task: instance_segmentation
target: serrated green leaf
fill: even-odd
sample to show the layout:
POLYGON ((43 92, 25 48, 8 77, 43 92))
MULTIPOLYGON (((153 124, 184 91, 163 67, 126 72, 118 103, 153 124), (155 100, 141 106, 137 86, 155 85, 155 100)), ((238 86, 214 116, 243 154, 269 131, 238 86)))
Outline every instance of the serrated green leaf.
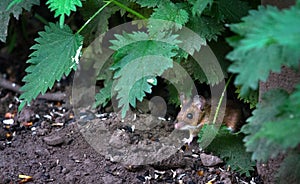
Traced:
POLYGON ((266 145, 271 144, 276 144, 281 146, 279 147, 283 150, 291 148, 294 148, 298 146, 300 142, 300 138, 299 134, 300 130, 300 117, 292 117, 289 119, 285 118, 281 120, 279 120, 275 122, 265 122, 260 129, 251 140, 255 141, 257 139, 266 139, 266 145))
MULTIPOLYGON (((238 172, 241 174, 246 174, 249 178, 250 174, 250 171, 254 171, 255 162, 251 161, 251 153, 246 152, 246 150, 242 140, 243 137, 239 134, 233 134, 228 130, 226 126, 221 126, 221 127, 218 132, 216 137, 206 149, 208 151, 218 155, 224 160, 225 160, 226 165, 230 165, 230 166, 233 170, 238 172)), ((214 126, 206 125, 205 124, 206 128, 213 128, 214 130, 214 126)), ((207 131, 207 129, 205 130, 204 128, 204 130, 200 132, 199 137, 201 137, 203 131, 207 131)))
POLYGON ((219 17, 220 20, 224 20, 224 19, 228 22, 232 23, 237 22, 239 22, 242 17, 247 15, 247 14, 250 9, 250 7, 247 2, 239 0, 216 0, 215 3, 217 7, 217 13, 219 17))
POLYGON ((149 8, 158 6, 159 4, 166 1, 167 0, 131 0, 129 1, 135 2, 140 5, 142 6, 140 7, 147 7, 149 8))
POLYGON ((300 19, 296 18, 300 16, 300 10, 294 7, 281 11, 273 7, 261 7, 256 11, 250 11, 250 15, 242 19, 244 23, 234 24, 230 26, 231 30, 237 33, 239 35, 227 40, 235 49, 227 55, 227 58, 235 62, 229 67, 229 71, 238 74, 235 81, 235 85, 241 85, 241 95, 244 96, 250 88, 256 91, 259 81, 265 81, 269 75, 270 71, 279 72, 282 65, 285 65, 297 68, 299 64, 300 54, 299 50, 300 46, 300 26, 296 26, 300 24, 300 19))
POLYGON ((45 26, 45 32, 39 32, 40 37, 34 40, 38 43, 30 48, 35 51, 30 55, 30 59, 26 62, 31 65, 26 69, 27 75, 23 79, 25 85, 21 89, 24 93, 20 97, 22 102, 19 107, 19 111, 20 110, 33 99, 37 97, 40 93, 44 94, 48 88, 51 88, 56 80, 60 80, 63 75, 68 75, 75 67, 78 60, 79 55, 83 38, 78 34, 73 34, 71 29, 68 26, 64 26, 62 30, 58 24, 49 23, 49 26, 45 26))
POLYGON ((250 105, 250 109, 254 109, 256 106, 258 102, 258 90, 248 90, 250 91, 246 94, 248 95, 241 96, 240 93, 240 87, 237 87, 236 91, 234 92, 237 93, 238 93, 238 97, 237 97, 238 99, 243 101, 244 103, 248 103, 250 105))
POLYGON ((193 16, 197 15, 201 15, 203 11, 208 5, 211 6, 213 2, 213 0, 188 0, 188 2, 192 5, 192 9, 191 9, 193 16))
POLYGON ((193 79, 199 81, 201 83, 208 83, 208 82, 207 78, 205 74, 197 62, 191 58, 188 58, 190 59, 183 62, 181 62, 181 64, 186 70, 189 74, 193 76, 193 79))
POLYGON ((268 140, 265 138, 256 138, 256 133, 259 132, 264 125, 265 122, 269 122, 276 121, 277 114, 280 114, 280 108, 285 102, 288 98, 288 94, 284 91, 280 90, 273 90, 275 91, 270 91, 264 94, 262 102, 258 104, 256 110, 253 111, 253 116, 247 119, 247 124, 243 126, 241 131, 247 135, 244 140, 248 151, 253 152, 252 157, 253 160, 264 161, 271 157, 274 157, 279 154, 282 150, 279 144, 273 144, 269 142, 266 146, 268 140))
POLYGON ((13 6, 22 2, 24 0, 15 0, 11 1, 11 3, 7 6, 6 10, 8 10, 13 6))
POLYGON ((150 79, 156 80, 156 78, 150 77, 142 77, 141 79, 134 83, 134 84, 130 91, 129 96, 129 102, 131 106, 135 108, 136 106, 136 100, 139 100, 141 102, 146 95, 146 93, 151 93, 152 91, 152 85, 156 84, 155 83, 151 83, 147 81, 150 79))
POLYGON ((46 3, 46 5, 49 5, 49 9, 52 11, 55 11, 54 17, 56 17, 60 16, 60 20, 59 21, 61 29, 64 23, 64 17, 65 15, 69 16, 71 12, 72 11, 76 11, 76 6, 81 7, 82 7, 82 4, 80 0, 48 0, 46 3))
POLYGON ((199 17, 200 16, 191 16, 186 26, 192 30, 200 36, 200 37, 205 39, 209 41, 213 40, 217 40, 217 37, 222 34, 220 33, 225 30, 224 29, 223 23, 220 22, 215 18, 203 16, 199 17))
POLYGON ((13 16, 17 19, 18 19, 20 14, 22 13, 23 9, 29 11, 33 5, 39 5, 39 0, 24 0, 21 2, 13 5, 8 8, 8 7, 11 2, 11 0, 1 0, 0 3, 0 20, 1 24, 0 31, 0 41, 4 42, 6 41, 8 24, 9 23, 10 15, 13 14, 13 16))
POLYGON ((136 100, 142 100, 145 95, 145 92, 151 92, 152 85, 156 84, 148 81, 149 77, 154 80, 156 76, 160 75, 167 69, 172 67, 172 57, 176 56, 178 48, 177 44, 180 43, 176 35, 172 35, 164 33, 160 33, 152 37, 145 33, 141 32, 134 32, 132 33, 123 33, 123 35, 115 35, 116 40, 110 40, 113 45, 109 48, 116 50, 115 54, 113 55, 114 63, 111 68, 114 72, 114 80, 116 81, 116 85, 114 89, 118 92, 117 99, 119 99, 119 107, 122 107, 122 117, 124 117, 130 105, 135 106, 136 100), (136 63, 133 67, 132 61, 136 63))
POLYGON ((108 81, 104 88, 101 89, 95 96, 96 103, 95 101, 94 107, 96 107, 100 105, 101 104, 103 108, 106 105, 111 98, 112 91, 112 87, 113 81, 111 80, 109 81, 108 81))
MULTIPOLYGON (((300 129, 300 116, 299 112, 300 102, 300 85, 298 85, 295 92, 291 94, 288 98, 286 92, 268 92, 267 95, 274 93, 276 94, 267 99, 271 101, 276 101, 275 106, 272 102, 273 108, 273 113, 269 113, 265 110, 272 107, 262 106, 256 110, 259 114, 254 114, 254 119, 259 122, 258 126, 253 125, 243 128, 244 133, 251 133, 251 135, 247 137, 247 141, 246 144, 248 148, 255 151, 253 155, 255 159, 264 161, 268 158, 277 156, 278 153, 283 152, 290 149, 295 148, 300 144, 300 137, 298 136, 300 129), (273 150, 271 151, 264 150, 265 149, 271 150, 271 148, 276 147, 276 151, 273 150), (254 148, 257 147, 263 147, 263 150, 259 150, 254 148), (266 113, 264 116, 263 113, 266 113)), ((256 122, 252 119, 249 119, 250 123, 256 122)))
POLYGON ((180 104, 179 95, 177 90, 173 84, 169 83, 167 83, 168 97, 169 97, 168 102, 169 104, 173 104, 178 107, 180 104))
MULTIPOLYGON (((129 103, 134 105, 137 98, 138 100, 142 99, 144 95, 144 91, 147 92, 151 92, 150 86, 145 84, 144 77, 160 76, 167 69, 172 67, 173 63, 172 59, 157 55, 148 56, 146 55, 132 61, 122 68, 118 74, 118 78, 116 79, 116 83, 115 90, 118 91, 117 99, 119 99, 118 107, 122 107, 122 117, 125 117, 126 113, 129 109, 129 103), (142 81, 139 85, 140 79, 142 81), (134 93, 130 91, 136 92, 134 93), (138 81, 138 84, 134 84, 137 83, 138 81)), ((137 49, 140 47, 136 48, 137 49)))
POLYGON ((296 183, 300 181, 300 153, 296 151, 290 151, 284 159, 280 166, 278 173, 277 173, 278 183, 296 183))
POLYGON ((186 24, 188 21, 189 16, 187 12, 183 9, 182 9, 176 4, 170 2, 168 3, 164 3, 160 4, 157 8, 155 8, 149 20, 148 26, 149 34, 151 35, 155 35, 166 30, 169 30, 174 28, 176 31, 182 28, 182 26, 186 24))

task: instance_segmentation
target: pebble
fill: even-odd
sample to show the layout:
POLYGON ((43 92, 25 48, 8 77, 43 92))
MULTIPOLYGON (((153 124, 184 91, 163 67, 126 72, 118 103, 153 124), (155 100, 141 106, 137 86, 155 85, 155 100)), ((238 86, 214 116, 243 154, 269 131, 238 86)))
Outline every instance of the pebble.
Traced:
POLYGON ((221 163, 223 163, 223 162, 220 158, 216 156, 210 155, 203 153, 201 155, 200 153, 200 158, 202 162, 203 165, 206 166, 213 166, 217 165, 221 163))
POLYGON ((14 122, 14 120, 12 119, 5 119, 4 121, 3 119, 3 124, 8 125, 12 125, 14 122))
POLYGON ((46 129, 42 128, 38 128, 36 131, 36 133, 38 136, 42 136, 46 135, 49 130, 45 128, 46 129))
POLYGON ((52 146, 57 146, 62 144, 63 142, 64 144, 64 137, 59 135, 51 135, 53 136, 49 136, 44 138, 43 139, 47 145, 52 146))
POLYGON ((35 154, 41 157, 47 156, 51 154, 50 153, 47 149, 36 149, 34 152, 35 154))

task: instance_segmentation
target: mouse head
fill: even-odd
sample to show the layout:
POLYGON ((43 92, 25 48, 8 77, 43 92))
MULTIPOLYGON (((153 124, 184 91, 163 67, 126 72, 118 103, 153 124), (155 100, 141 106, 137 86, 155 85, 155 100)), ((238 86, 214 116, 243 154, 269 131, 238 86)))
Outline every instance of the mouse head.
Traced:
POLYGON ((178 115, 176 120, 178 121, 176 123, 174 128, 182 130, 186 129, 190 129, 198 125, 199 122, 201 122, 201 119, 204 117, 205 113, 206 100, 202 96, 198 95, 194 96, 193 99, 188 99, 182 94, 181 93, 180 98, 182 106, 181 110, 178 115))

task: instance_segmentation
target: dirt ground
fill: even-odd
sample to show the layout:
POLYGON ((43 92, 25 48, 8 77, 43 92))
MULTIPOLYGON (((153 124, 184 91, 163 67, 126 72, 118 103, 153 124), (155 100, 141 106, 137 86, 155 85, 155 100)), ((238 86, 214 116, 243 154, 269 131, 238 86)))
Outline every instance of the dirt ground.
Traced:
MULTIPOLYGON (((188 184, 201 183, 227 184, 232 183, 263 183, 254 171, 251 177, 246 177, 232 171, 219 161, 215 163, 211 162, 203 164, 207 160, 219 159, 200 150, 194 140, 190 146, 184 145, 166 158, 161 161, 138 165, 130 163, 147 163, 143 160, 138 161, 141 155, 137 154, 124 162, 123 157, 126 153, 126 147, 142 145, 143 148, 153 149, 156 144, 173 131, 173 121, 159 120, 144 114, 137 114, 134 121, 147 123, 155 121, 159 122, 152 126, 150 131, 140 131, 129 125, 130 120, 121 121, 117 114, 113 113, 93 112, 86 114, 82 113, 79 117, 75 116, 71 108, 62 103, 42 100, 36 100, 30 107, 26 107, 20 114, 16 113, 18 103, 18 95, 8 90, 0 88, 0 160, 0 184, 19 183, 108 183, 184 183, 188 184), (103 125, 111 137, 96 137, 102 133, 92 134, 92 130, 96 130, 103 125), (114 145, 120 152, 119 156, 109 149, 109 145, 114 145), (102 145, 100 152, 96 145, 102 145), (92 144, 98 141, 102 142, 96 144, 92 144)), ((157 154, 149 158, 155 160, 162 155, 157 154)))

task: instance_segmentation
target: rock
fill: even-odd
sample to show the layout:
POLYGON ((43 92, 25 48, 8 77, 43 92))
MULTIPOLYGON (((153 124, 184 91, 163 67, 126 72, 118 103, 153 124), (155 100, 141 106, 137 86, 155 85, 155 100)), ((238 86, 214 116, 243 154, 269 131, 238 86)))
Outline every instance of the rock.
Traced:
POLYGON ((199 155, 201 156, 200 157, 203 165, 206 166, 213 166, 217 165, 221 163, 223 163, 223 162, 220 158, 216 156, 210 155, 203 153, 199 155))
POLYGON ((62 144, 63 142, 64 144, 64 137, 60 135, 51 135, 53 136, 49 136, 44 138, 43 139, 47 145, 52 146, 57 146, 62 144))
POLYGON ((39 156, 42 157, 49 156, 50 154, 50 153, 47 149, 39 148, 35 150, 34 153, 39 156))
POLYGON ((37 135, 39 136, 43 136, 47 134, 48 131, 49 133, 49 130, 48 129, 38 128, 36 132, 37 135))

